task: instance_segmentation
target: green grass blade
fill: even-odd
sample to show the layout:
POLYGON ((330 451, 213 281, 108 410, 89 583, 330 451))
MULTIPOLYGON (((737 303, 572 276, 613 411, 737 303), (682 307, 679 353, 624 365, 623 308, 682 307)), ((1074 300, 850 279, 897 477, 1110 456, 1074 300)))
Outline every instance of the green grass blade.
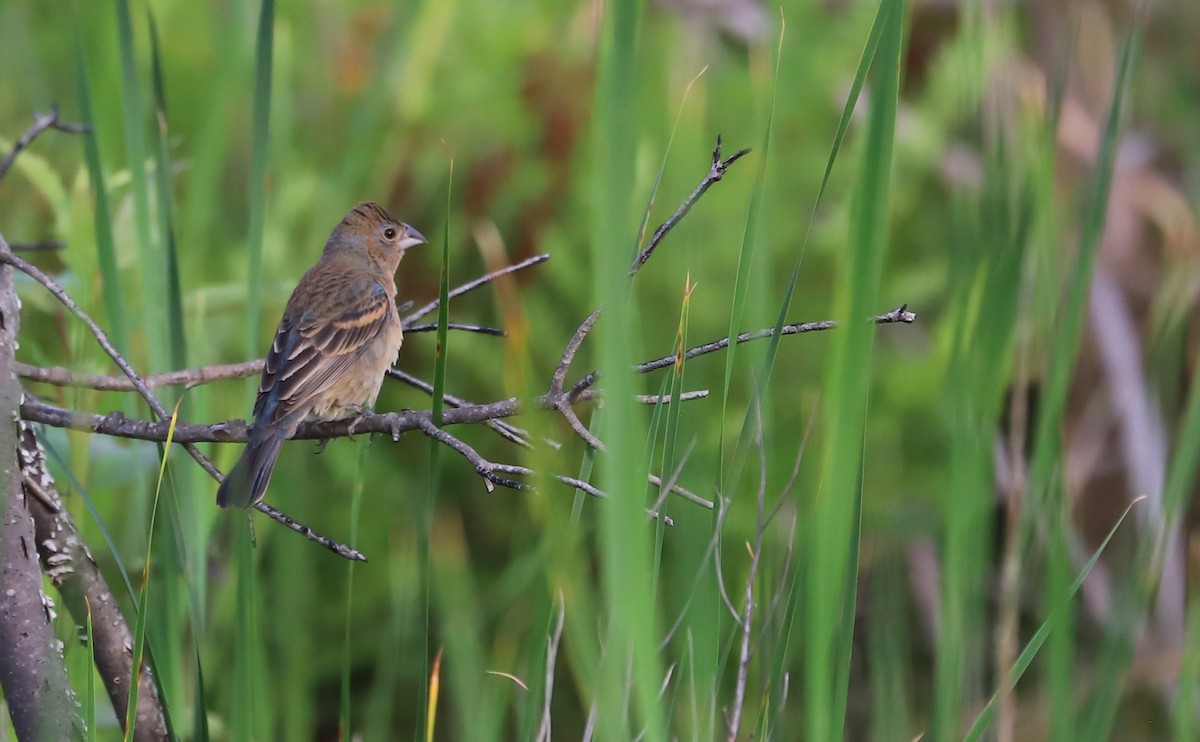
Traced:
POLYGON ((169 151, 169 134, 165 88, 158 30, 153 14, 147 10, 151 41, 154 105, 158 125, 155 170, 158 203, 159 233, 166 252, 163 281, 166 288, 166 308, 170 366, 176 369, 188 367, 176 239, 175 238, 171 163, 169 151))
MULTIPOLYGON (((762 203, 765 197, 767 166, 769 157, 785 28, 781 26, 771 83, 771 91, 761 143, 758 152, 758 164, 753 189, 749 203, 735 278, 728 336, 734 339, 741 331, 751 274, 762 228, 762 203)), ((747 410, 729 474, 725 473, 725 442, 723 425, 719 442, 718 477, 722 491, 729 491, 739 474, 740 462, 748 449, 751 437, 753 410, 747 410)), ((726 350, 722 396, 721 419, 725 420, 738 345, 734 342, 726 350)), ((760 383, 760 391, 766 387, 760 383)))
POLYGON ((902 0, 883 0, 892 5, 881 33, 878 55, 873 66, 875 82, 867 123, 861 165, 852 201, 848 255, 835 300, 835 317, 844 322, 833 341, 822 398, 826 421, 822 466, 823 485, 813 505, 805 569, 810 573, 806 609, 805 703, 807 736, 812 739, 841 739, 844 727, 847 672, 854 627, 854 598, 858 576, 849 569, 855 565, 860 531, 861 473, 874 326, 863 319, 872 315, 881 281, 887 236, 892 160, 907 3, 902 0))
POLYGON ((137 72, 134 34, 128 0, 116 0, 121 72, 121 81, 124 133, 127 161, 130 174, 139 256, 141 299, 140 320, 146 332, 147 340, 146 344, 152 369, 161 370, 164 366, 167 345, 162 328, 153 321, 163 304, 162 275, 162 257, 153 240, 151 220, 150 189, 146 173, 146 134, 141 89, 137 72))
POLYGON ((894 5, 885 1, 881 2, 862 52, 839 122, 805 232, 805 236, 794 263, 776 321, 773 335, 768 341, 760 378, 764 389, 769 386, 781 338, 780 332, 787 319, 814 222, 856 106, 862 89, 877 53, 881 36, 894 5))
POLYGON ((1030 476, 1030 491, 1033 499, 1026 511, 1030 516, 1038 512, 1048 494, 1047 489, 1052 471, 1057 465, 1060 447, 1058 441, 1075 361, 1082 341, 1082 329, 1097 247, 1105 225, 1114 167, 1119 141, 1121 113, 1131 74, 1140 46, 1140 33, 1129 32, 1123 42, 1118 67, 1114 96, 1108 111, 1090 195, 1087 200, 1076 264, 1066 294, 1049 364, 1049 373, 1043 394, 1037 423, 1034 456, 1030 476))
POLYGON ((147 546, 141 582, 133 652, 132 674, 129 687, 129 696, 125 724, 125 742, 132 742, 135 735, 141 671, 145 650, 148 615, 149 577, 153 551, 153 540, 157 510, 178 416, 178 404, 171 417, 156 484, 147 533, 147 546))
MULTIPOLYGON (((1047 378, 1041 395, 1029 478, 1028 503, 1023 512, 1023 519, 1029 521, 1036 517, 1050 524, 1047 540, 1049 555, 1046 601, 1053 601, 1062 591, 1069 567, 1065 530, 1068 519, 1061 484, 1057 483, 1061 457, 1061 432, 1076 361, 1083 338, 1083 328, 1096 254, 1105 223, 1119 138, 1123 104, 1140 44, 1140 33, 1129 31, 1121 47, 1113 99, 1109 108, 1093 177, 1091 192, 1086 202, 1074 272, 1070 277, 1050 356, 1047 378)), ((1073 692, 1074 636, 1069 632, 1058 632, 1050 641, 1048 672, 1051 697, 1059 701, 1052 733, 1066 738, 1075 734, 1073 705, 1069 701, 1073 692)), ((1086 724, 1093 730, 1102 728, 1117 706, 1115 702, 1088 715, 1086 724)), ((1101 677, 1097 691, 1108 689, 1115 695, 1115 684, 1101 677)))
POLYGON ((91 131, 80 137, 83 144, 85 159, 95 201, 94 214, 94 230, 101 276, 103 300, 108 321, 107 327, 110 338, 116 348, 123 353, 129 352, 129 336, 124 306, 124 297, 116 254, 107 189, 101 159, 87 68, 79 36, 76 31, 75 46, 77 92, 81 121, 91 131))
MULTIPOLYGON (((881 38, 898 4, 885 0, 881 0, 858 63, 850 90, 845 101, 833 142, 829 153, 800 251, 797 255, 776 320, 774 336, 769 339, 759 379, 764 388, 768 388, 777 357, 780 338, 779 333, 787 318, 798 281, 803 260, 811 234, 812 227, 846 135, 863 87, 877 56, 881 38)), ((808 590, 806 569, 798 568, 792 579, 787 600, 780 650, 772 663, 771 676, 773 715, 777 717, 784 709, 781 692, 786 685, 784 676, 787 666, 792 633, 808 590)), ((749 444, 749 425, 743 425, 742 438, 749 444)))
MULTIPOLYGON (((430 701, 428 682, 431 676, 429 649, 434 632, 431 622, 431 595, 434 572, 432 563, 431 542, 437 491, 441 481, 440 442, 430 439, 428 482, 424 495, 418 498, 418 559, 421 578, 421 600, 424 618, 422 665, 424 682, 420 684, 415 708, 435 713, 430 701)), ((447 361, 449 284, 449 217, 453 191, 453 158, 449 163, 449 176, 446 195, 446 209, 444 213, 439 294, 437 341, 435 350, 433 388, 431 412, 434 425, 440 425, 444 409, 444 398, 447 361)), ((432 733, 432 720, 424 713, 417 713, 417 739, 423 739, 432 733)))
POLYGON ((249 226, 246 246, 248 258, 247 290, 248 334, 248 358, 260 357, 260 331, 261 317, 262 257, 266 194, 266 174, 269 151, 269 136, 275 8, 275 0, 263 0, 258 23, 255 53, 255 82, 253 103, 252 144, 248 201, 249 213, 249 226))
MULTIPOLYGON (((348 740, 355 736, 351 718, 351 693, 350 688, 353 604, 355 560, 348 560, 346 572, 345 625, 344 629, 342 666, 340 690, 339 733, 340 739, 348 740)), ((352 492, 350 508, 350 544, 357 543, 364 483, 364 476, 368 447, 360 445, 355 485, 352 492)))
POLYGON ((648 464, 640 449, 645 436, 641 410, 635 408, 633 380, 628 373, 637 344, 630 330, 638 325, 636 301, 627 278, 630 251, 621 246, 637 244, 637 222, 631 198, 635 176, 634 166, 639 69, 639 30, 643 4, 634 0, 620 0, 606 5, 601 35, 593 120, 593 204, 590 237, 593 259, 592 276, 596 300, 606 310, 594 334, 601 368, 615 370, 606 377, 605 413, 608 453, 598 459, 604 489, 612 495, 600 509, 600 576, 606 604, 604 652, 594 702, 600 738, 624 738, 642 729, 650 742, 664 739, 665 728, 657 698, 662 676, 656 644, 658 635, 651 584, 651 535, 643 508, 648 464))
POLYGON ((1007 672, 1001 686, 979 715, 966 736, 966 742, 974 742, 982 737, 995 715, 997 698, 1001 695, 1012 692, 1046 640, 1056 627, 1063 622, 1066 606, 1071 601, 1121 525, 1132 509, 1144 497, 1140 497, 1128 505, 1097 549, 1076 577, 1066 594, 1058 596, 1056 607, 1040 626, 1019 656, 1013 667, 1007 672))

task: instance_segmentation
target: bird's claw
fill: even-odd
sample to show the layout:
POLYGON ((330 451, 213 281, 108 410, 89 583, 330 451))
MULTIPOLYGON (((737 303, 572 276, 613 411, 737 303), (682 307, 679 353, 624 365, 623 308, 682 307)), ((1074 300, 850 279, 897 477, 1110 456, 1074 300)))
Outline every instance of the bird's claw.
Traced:
POLYGON ((358 428, 365 416, 373 414, 373 410, 361 405, 350 405, 347 409, 353 412, 357 415, 349 424, 347 430, 347 436, 352 440, 358 428))

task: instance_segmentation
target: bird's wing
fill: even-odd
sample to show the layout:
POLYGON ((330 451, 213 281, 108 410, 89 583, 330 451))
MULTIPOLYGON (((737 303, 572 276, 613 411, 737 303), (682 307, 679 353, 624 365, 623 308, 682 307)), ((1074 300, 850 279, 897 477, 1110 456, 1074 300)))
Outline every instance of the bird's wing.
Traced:
POLYGON ((266 410, 265 423, 273 424, 292 413, 306 408, 345 373, 357 359, 361 351, 379 335, 393 318, 394 309, 385 289, 378 281, 372 281, 362 290, 344 292, 345 302, 339 302, 338 313, 330 317, 293 317, 286 313, 278 328, 264 367, 254 411, 256 423, 266 410))

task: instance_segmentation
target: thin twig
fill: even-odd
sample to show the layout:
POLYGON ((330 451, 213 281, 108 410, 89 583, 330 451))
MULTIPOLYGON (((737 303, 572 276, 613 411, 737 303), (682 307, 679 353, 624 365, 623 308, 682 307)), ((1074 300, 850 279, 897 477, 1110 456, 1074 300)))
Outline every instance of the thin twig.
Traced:
POLYGON ((719 135, 711 159, 710 169, 689 196, 663 224, 658 227, 647 245, 639 252, 629 270, 629 276, 634 276, 648 260, 665 237, 683 218, 711 186, 722 179, 731 165, 751 150, 747 148, 743 149, 726 159, 722 159, 722 141, 719 135))
MULTIPOLYGON (((651 509, 655 512, 659 511, 672 491, 677 488, 677 480, 681 475, 696 445, 696 440, 694 437, 676 465, 665 485, 660 478, 650 474, 650 481, 660 487, 660 493, 651 509)), ((711 502, 696 497, 700 504, 706 505, 708 509, 712 508, 711 502)))
MULTIPOLYGON (((714 503, 682 487, 677 484, 672 484, 668 489, 673 493, 678 494, 685 499, 710 510, 714 509, 714 503)), ((663 482, 659 476, 651 474, 649 477, 649 482, 657 487, 663 487, 663 482)))
MULTIPOLYGON (((608 497, 608 493, 588 481, 584 481, 575 477, 569 477, 565 474, 554 474, 554 479, 560 480, 564 484, 593 497, 598 497, 603 499, 608 497)), ((664 526, 673 526, 674 522, 669 515, 663 515, 653 508, 646 508, 646 514, 653 520, 661 520, 664 526)))
MULTIPOLYGON (((503 329, 494 327, 461 323, 447 322, 447 330, 460 331, 499 337, 505 337, 506 333, 503 329)), ((406 334, 429 332, 435 331, 439 328, 437 324, 424 324, 418 325, 405 326, 403 329, 406 334)))
MULTIPOLYGON (((218 365, 161 373, 143 377, 142 382, 149 388, 184 385, 191 386, 222 380, 241 379, 261 373, 263 360, 256 360, 238 363, 218 365)), ((78 374, 61 367, 45 368, 17 362, 16 369, 21 377, 58 386, 76 386, 105 391, 137 391, 137 385, 127 376, 89 375, 78 374)), ((600 378, 600 371, 592 371, 577 382, 562 395, 572 403, 587 399, 585 394, 600 378)), ((835 320, 820 321, 786 325, 780 331, 783 336, 830 330, 838 326, 835 320)), ((915 322, 917 314, 908 310, 906 304, 893 311, 873 317, 876 324, 902 323, 909 324, 915 322)), ((728 337, 689 348, 683 355, 686 360, 729 347, 728 337)), ((635 365, 633 370, 644 373, 671 366, 676 361, 676 354, 671 354, 635 365)), ((740 334, 737 339, 738 344, 773 336, 773 328, 764 328, 740 334)), ((685 392, 680 399, 685 401, 706 396, 704 391, 685 392)), ((657 403, 657 395, 639 395, 638 402, 657 403)), ((390 374, 408 383, 407 379, 398 374, 390 374)), ((548 408, 556 409, 551 402, 548 408)), ((670 402, 669 395, 663 401, 670 402)), ((581 329, 588 325, 586 321, 581 329)))
MULTIPOLYGON (((499 277, 517 272, 549 260, 550 254, 543 253, 532 257, 520 262, 478 277, 451 290, 448 295, 449 300, 455 298, 487 284, 499 277)), ((436 310, 440 301, 436 299, 402 318, 406 328, 416 320, 436 310)))
POLYGON ((30 146, 39 135, 50 129, 71 133, 82 133, 90 131, 90 127, 80 124, 68 123, 59 121, 57 107, 52 107, 48 113, 36 114, 34 122, 16 142, 0 164, 0 182, 4 179, 19 153, 30 146))
POLYGON ((659 650, 665 649, 689 614, 691 603, 696 594, 700 582, 704 575, 708 562, 713 559, 718 549, 719 542, 722 528, 730 509, 730 502, 726 499, 718 498, 715 504, 716 512, 716 520, 711 538, 703 556, 696 570, 692 588, 684 605, 671 627, 666 633, 658 646, 659 650))
POLYGON ((590 446, 599 451, 605 450, 603 443, 582 423, 572 406, 577 399, 574 395, 562 393, 566 375, 576 355, 584 340, 593 328, 604 308, 598 306, 579 326, 565 347, 551 379, 550 388, 547 396, 556 400, 555 408, 576 434, 590 446))
POLYGON ((10 249, 17 252, 36 252, 57 251, 65 248, 65 243, 59 240, 48 239, 31 242, 16 242, 10 243, 10 249))
POLYGON ((485 459, 467 444, 436 426, 429 417, 423 416, 419 418, 419 428, 427 436, 449 447, 463 455, 474 467, 476 471, 484 480, 489 492, 493 491, 493 484, 517 490, 527 490, 532 488, 528 484, 499 476, 498 472, 525 475, 534 473, 527 468, 493 463, 485 459))
MULTIPOLYGON (((533 447, 528 439, 530 434, 525 430, 503 420, 495 419, 483 422, 495 431, 502 437, 517 445, 528 448, 533 447)), ((388 377, 394 378, 431 396, 434 390, 433 385, 400 369, 394 367, 385 372, 388 377)), ((454 395, 443 393, 443 401, 452 408, 470 407, 476 403, 454 395)), ((557 449, 562 446, 556 442, 547 440, 548 444, 557 449)))
MULTIPOLYGON (((783 336, 830 330, 837 326, 837 321, 833 320, 784 325, 779 334, 783 336)), ((872 318, 876 324, 904 323, 909 324, 914 323, 917 317, 916 313, 908 311, 906 303, 899 308, 872 318)), ((685 360, 726 348, 729 344, 729 338, 725 337, 718 340, 688 349, 684 354, 685 360)), ((671 366, 676 362, 676 353, 636 365, 636 372, 644 373, 671 366)), ((774 336, 773 327, 758 330, 739 334, 736 340, 737 344, 774 336)))
MULTIPOLYGON (((239 363, 225 364, 147 375, 142 379, 146 386, 151 389, 176 386, 191 387, 216 381, 248 378, 261 373, 264 363, 262 359, 239 363)), ((80 387, 103 391, 128 392, 137 390, 128 376, 94 375, 78 374, 62 367, 41 367, 18 362, 15 367, 18 375, 29 380, 64 387, 80 387)))
POLYGON ((751 551, 751 562, 745 588, 738 667, 734 698, 729 719, 729 742, 736 742, 738 734, 745 697, 751 653, 751 638, 755 605, 754 586, 761 561, 763 536, 767 527, 765 509, 768 469, 762 424, 761 398, 755 385, 753 400, 755 419, 754 442, 759 451, 759 486, 756 499, 756 528, 754 545, 751 551))
POLYGON ((543 699, 543 712, 537 738, 538 742, 548 742, 552 739, 551 732, 551 703, 553 695, 557 654, 565 623, 565 598, 560 590, 558 597, 558 615, 554 631, 548 638, 543 699))
POLYGON ((311 541, 320 545, 345 559, 366 562, 366 558, 360 551, 322 535, 306 525, 292 518, 280 510, 268 504, 264 501, 260 501, 254 505, 255 509, 274 520, 311 541))

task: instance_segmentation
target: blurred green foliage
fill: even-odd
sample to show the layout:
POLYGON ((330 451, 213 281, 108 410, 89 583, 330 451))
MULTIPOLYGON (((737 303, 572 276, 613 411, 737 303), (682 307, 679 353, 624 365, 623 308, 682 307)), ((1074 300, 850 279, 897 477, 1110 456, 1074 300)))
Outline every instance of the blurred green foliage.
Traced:
MULTIPOLYGON (((123 42, 118 1, 59 3, 0 1, 0 144, 6 150, 35 112, 57 104, 67 121, 90 116, 99 169, 90 171, 81 137, 47 132, 0 185, 0 232, 12 244, 57 238, 66 248, 37 258, 114 336, 142 372, 244 360, 250 338, 268 338, 290 292, 341 215, 359 200, 377 200, 432 239, 400 266, 401 301, 436 298, 446 239, 450 285, 544 251, 551 261, 450 303, 449 320, 505 326, 507 339, 451 332, 446 349, 446 390, 478 402, 542 394, 574 328, 601 302, 608 310, 574 362, 568 383, 604 362, 606 389, 651 394, 679 387, 678 377, 616 375, 610 366, 657 357, 725 334, 740 311, 742 331, 773 325, 803 249, 789 323, 911 307, 920 319, 832 340, 827 332, 782 339, 768 388, 758 389, 767 342, 739 348, 727 380, 723 356, 689 360, 681 388, 712 390, 707 399, 657 410, 610 398, 592 423, 614 451, 597 454, 598 484, 615 496, 607 503, 572 492, 546 475, 591 472, 583 444, 557 415, 532 410, 518 420, 538 445, 519 449, 480 426, 452 431, 490 459, 535 467, 537 492, 488 491, 467 462, 446 448, 431 462, 425 438, 335 440, 318 456, 309 442, 286 445, 267 499, 301 521, 364 552, 371 561, 355 568, 258 516, 252 550, 244 515, 215 509, 215 485, 179 450, 172 451, 153 550, 147 630, 176 732, 180 737, 323 739, 387 739, 422 734, 431 659, 441 651, 437 739, 535 738, 543 720, 547 648, 565 611, 550 708, 555 737, 574 738, 595 722, 602 738, 724 738, 737 683, 746 576, 759 559, 741 739, 825 734, 884 740, 964 735, 1017 655, 996 649, 992 633, 1008 627, 1021 644, 1035 633, 1134 493, 1103 491, 1087 510, 1057 426, 1049 432, 1046 509, 1009 515, 1011 492, 995 450, 1013 441, 1012 395, 1036 394, 1057 344, 1087 336, 1058 337, 1104 121, 1114 96, 1119 43, 1142 21, 1121 4, 793 2, 780 11, 747 2, 596 3, 366 0, 278 3, 264 42, 258 2, 132 1, 123 42), (718 133, 727 153, 753 147, 681 222, 624 294, 643 209, 652 231, 703 178, 718 133), (728 508, 719 514, 673 497, 665 503, 673 528, 641 521, 658 491, 639 485, 646 470, 668 478, 681 461, 680 484, 728 508), (885 33, 870 77, 859 60, 881 6, 907 10, 885 33), (840 149, 831 147, 856 74, 867 81, 840 149), (761 400, 762 438, 736 466, 736 444, 761 400), (249 288, 255 207, 262 197, 261 284, 249 288), (754 555, 759 497, 782 504, 754 555), (271 44, 270 100, 255 80, 271 44), (262 183, 254 177, 255 147, 268 142, 262 183), (1015 542, 1018 585, 1001 582, 1015 542), (898 101, 888 98, 888 72, 900 76, 898 101), (115 260, 104 259, 110 223, 115 260)), ((1147 370, 1173 451, 1191 367, 1185 339, 1191 294, 1161 275, 1195 273, 1194 215, 1200 168, 1200 84, 1192 46, 1200 11, 1179 7, 1156 9, 1126 95, 1127 150, 1150 141, 1148 165, 1171 192, 1134 215, 1149 227, 1121 264, 1100 247, 1100 269, 1128 276, 1130 260, 1156 278, 1130 301, 1146 311, 1147 370)), ((1184 664, 1179 701, 1173 696, 1183 634, 1157 672, 1124 646, 1150 598, 1127 585, 1157 580, 1153 559, 1132 576, 1098 563, 1125 614, 1076 612, 1051 635, 1052 666, 1037 661, 997 723, 1020 738, 1084 735, 1073 723, 1109 691, 1118 696, 1098 730, 1127 739, 1162 739, 1195 709, 1198 668, 1184 664), (1100 653, 1114 672, 1093 680, 1100 653)), ((112 585, 122 581, 100 534, 106 528, 130 571, 142 568, 160 451, 152 445, 47 429, 58 484, 112 585)), ((20 360, 96 374, 115 370, 90 337, 30 281, 18 281, 25 309, 20 360)), ((184 391, 181 416, 192 423, 246 416, 252 403, 250 382, 227 381, 184 391)), ((1176 472, 1176 504, 1152 511, 1117 548, 1122 559, 1176 526, 1195 471, 1176 472)), ((31 391, 72 409, 149 415, 133 396, 31 385, 31 391)), ((436 333, 409 334, 398 365, 432 380, 436 333)), ((389 381, 376 410, 429 409, 428 396, 389 381)), ((1085 348, 1061 427, 1086 426, 1078 384, 1094 380, 1085 348)), ((82 693, 87 649, 69 640, 67 662, 82 693)), ((102 738, 119 734, 104 697, 96 700, 102 738)), ((236 446, 206 446, 219 467, 233 464, 236 446)), ((1118 159, 1114 204, 1132 175, 1118 159)), ((1200 618, 1186 613, 1194 657, 1200 618)))

